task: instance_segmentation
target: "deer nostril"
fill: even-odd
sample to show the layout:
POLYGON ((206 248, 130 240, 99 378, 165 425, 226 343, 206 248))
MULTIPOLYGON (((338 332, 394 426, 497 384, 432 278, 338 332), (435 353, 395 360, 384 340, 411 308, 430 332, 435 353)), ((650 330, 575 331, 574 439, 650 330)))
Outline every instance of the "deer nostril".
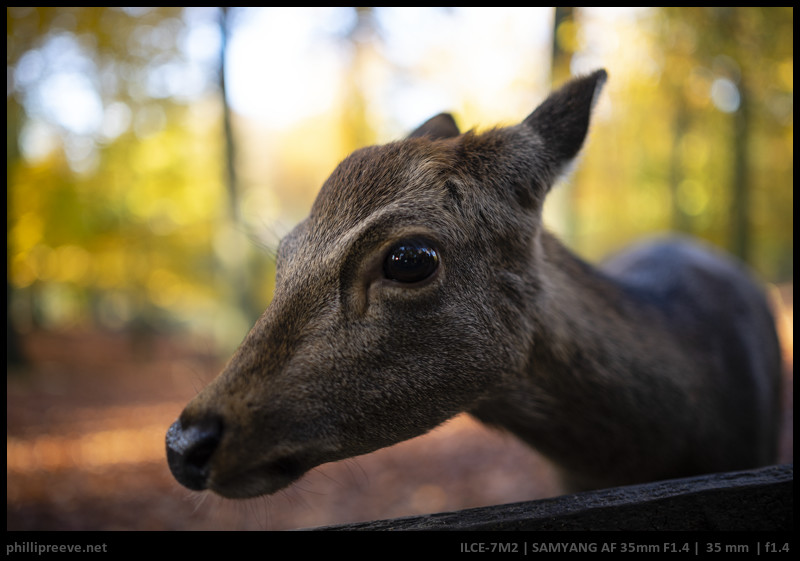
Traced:
POLYGON ((192 490, 202 490, 206 488, 210 470, 210 459, 218 446, 222 435, 222 423, 218 417, 210 417, 185 426, 180 420, 173 423, 167 431, 166 440, 167 460, 173 476, 183 485, 192 490))

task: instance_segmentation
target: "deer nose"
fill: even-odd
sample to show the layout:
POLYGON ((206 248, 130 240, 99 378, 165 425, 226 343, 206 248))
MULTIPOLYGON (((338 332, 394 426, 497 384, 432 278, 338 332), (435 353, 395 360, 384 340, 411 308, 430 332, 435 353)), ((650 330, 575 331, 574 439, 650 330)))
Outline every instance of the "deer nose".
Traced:
POLYGON ((166 437, 166 447, 168 464, 173 475, 181 484, 192 490, 202 490, 206 488, 210 470, 210 459, 218 446, 222 435, 222 423, 218 417, 208 417, 192 423, 185 424, 179 419, 169 427, 166 437))

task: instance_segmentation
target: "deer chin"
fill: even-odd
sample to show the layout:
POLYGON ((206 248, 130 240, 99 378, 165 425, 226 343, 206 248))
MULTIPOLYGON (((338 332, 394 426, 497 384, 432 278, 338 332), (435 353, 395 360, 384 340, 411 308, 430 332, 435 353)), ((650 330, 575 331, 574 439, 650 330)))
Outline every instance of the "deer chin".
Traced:
POLYGON ((298 456, 289 455, 284 457, 233 471, 212 470, 207 485, 207 490, 228 499, 244 499, 273 494, 289 486, 318 464, 298 456))

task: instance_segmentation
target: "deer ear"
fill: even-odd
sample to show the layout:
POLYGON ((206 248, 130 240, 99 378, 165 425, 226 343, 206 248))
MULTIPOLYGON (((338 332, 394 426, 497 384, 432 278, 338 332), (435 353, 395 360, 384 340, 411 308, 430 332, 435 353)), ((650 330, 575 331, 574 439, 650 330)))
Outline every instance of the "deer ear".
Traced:
POLYGON ((458 136, 460 132, 453 117, 448 113, 443 113, 431 118, 420 126, 407 137, 411 138, 422 137, 424 136, 434 140, 450 138, 458 136))
POLYGON ((558 167, 562 168, 577 155, 583 143, 587 133, 592 110, 607 78, 606 70, 600 69, 586 76, 572 80, 553 93, 530 115, 523 121, 523 125, 532 128, 540 138, 549 156, 553 158, 558 167))

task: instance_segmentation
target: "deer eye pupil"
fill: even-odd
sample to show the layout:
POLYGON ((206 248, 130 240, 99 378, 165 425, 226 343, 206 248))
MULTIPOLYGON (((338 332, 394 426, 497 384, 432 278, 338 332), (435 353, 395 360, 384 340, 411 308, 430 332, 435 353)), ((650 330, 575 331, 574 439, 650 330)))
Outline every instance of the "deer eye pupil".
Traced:
POLYGON ((405 240, 394 246, 388 254, 384 262, 384 274, 387 279, 405 283, 414 283, 424 280, 434 273, 438 266, 439 260, 437 252, 426 242, 422 240, 405 240))

